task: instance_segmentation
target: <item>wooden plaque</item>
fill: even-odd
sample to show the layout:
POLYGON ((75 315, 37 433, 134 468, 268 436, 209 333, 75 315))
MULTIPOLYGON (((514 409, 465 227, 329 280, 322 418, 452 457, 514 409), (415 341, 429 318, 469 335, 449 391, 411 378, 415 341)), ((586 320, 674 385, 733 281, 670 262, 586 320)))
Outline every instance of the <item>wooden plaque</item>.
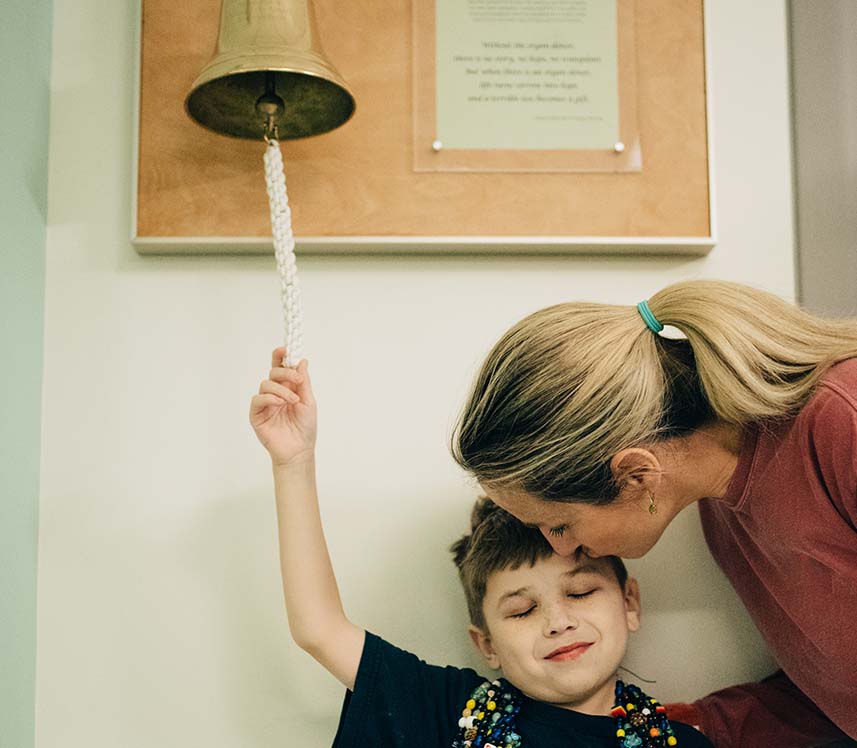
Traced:
MULTIPOLYGON (((313 0, 325 52, 350 85, 358 104, 353 120, 332 133, 282 144, 298 252, 584 252, 705 253, 715 243, 711 199, 703 0, 635 0, 637 112, 643 167, 638 173, 515 173, 417 172, 413 165, 413 17, 411 0, 313 0)), ((212 56, 218 32, 219 4, 208 0, 141 0, 138 131, 134 244, 143 253, 270 252, 272 247, 262 161, 265 143, 233 139, 211 133, 190 120, 182 105, 193 80, 212 56)))

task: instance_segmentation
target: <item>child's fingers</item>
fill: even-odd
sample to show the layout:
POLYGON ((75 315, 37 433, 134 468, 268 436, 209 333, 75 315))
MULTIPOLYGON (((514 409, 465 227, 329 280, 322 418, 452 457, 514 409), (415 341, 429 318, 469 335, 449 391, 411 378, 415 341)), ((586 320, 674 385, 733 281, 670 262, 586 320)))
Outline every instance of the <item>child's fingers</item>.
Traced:
POLYGON ((286 367, 277 367, 270 370, 269 375, 269 379, 278 382, 284 383, 299 384, 303 378, 301 373, 297 369, 286 367))
POLYGON ((300 378, 296 385, 295 389, 304 403, 308 405, 314 404, 314 396, 312 390, 311 382, 308 370, 308 363, 306 359, 302 359, 298 364, 296 371, 300 378))
POLYGON ((251 414, 259 412, 269 407, 278 407, 287 404, 283 398, 273 393, 255 394, 251 399, 251 414))
POLYGON ((286 354, 286 349, 281 346, 273 349, 271 363, 272 368, 278 368, 283 366, 284 361, 286 354))
POLYGON ((272 380, 268 379, 261 382, 259 390, 259 394, 272 394, 278 396, 289 403, 295 404, 302 401, 298 394, 288 387, 272 380))

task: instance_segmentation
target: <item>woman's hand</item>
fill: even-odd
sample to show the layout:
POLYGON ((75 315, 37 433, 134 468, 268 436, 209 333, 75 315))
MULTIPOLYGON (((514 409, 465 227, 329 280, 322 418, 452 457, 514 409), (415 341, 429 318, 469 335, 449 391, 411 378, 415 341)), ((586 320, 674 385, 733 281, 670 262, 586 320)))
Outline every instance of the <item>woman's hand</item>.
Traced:
POLYGON ((259 440, 269 453, 275 466, 293 465, 313 460, 317 428, 317 410, 308 373, 306 360, 301 360, 296 368, 284 367, 282 363, 285 355, 285 349, 281 347, 272 352, 272 367, 266 380, 262 381, 258 394, 251 399, 250 422, 259 440))

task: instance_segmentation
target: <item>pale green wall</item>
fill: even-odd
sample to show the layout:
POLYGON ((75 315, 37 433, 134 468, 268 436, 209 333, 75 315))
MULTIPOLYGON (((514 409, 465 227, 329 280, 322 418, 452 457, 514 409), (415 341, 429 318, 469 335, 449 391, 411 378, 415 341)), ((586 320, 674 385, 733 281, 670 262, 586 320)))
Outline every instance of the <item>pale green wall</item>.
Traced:
POLYGON ((0 658, 0 742, 4 747, 29 748, 34 745, 34 704, 35 686, 37 549, 45 249, 47 202, 47 162, 52 0, 10 0, 4 4, 0 35, 0 246, 0 452, 0 658))

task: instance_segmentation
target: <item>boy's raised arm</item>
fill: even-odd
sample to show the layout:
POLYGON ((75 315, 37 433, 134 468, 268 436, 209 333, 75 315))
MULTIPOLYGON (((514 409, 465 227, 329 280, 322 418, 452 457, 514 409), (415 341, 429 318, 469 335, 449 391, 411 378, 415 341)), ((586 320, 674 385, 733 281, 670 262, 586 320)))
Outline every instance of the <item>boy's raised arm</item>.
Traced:
POLYGON ((353 689, 365 638, 365 631, 351 623, 345 615, 326 545, 318 505, 315 470, 316 406, 305 360, 295 369, 281 366, 285 351, 279 347, 273 352, 271 372, 251 401, 250 420, 259 440, 271 455, 277 508, 281 567, 284 595, 290 630, 294 640, 348 688, 353 689))

